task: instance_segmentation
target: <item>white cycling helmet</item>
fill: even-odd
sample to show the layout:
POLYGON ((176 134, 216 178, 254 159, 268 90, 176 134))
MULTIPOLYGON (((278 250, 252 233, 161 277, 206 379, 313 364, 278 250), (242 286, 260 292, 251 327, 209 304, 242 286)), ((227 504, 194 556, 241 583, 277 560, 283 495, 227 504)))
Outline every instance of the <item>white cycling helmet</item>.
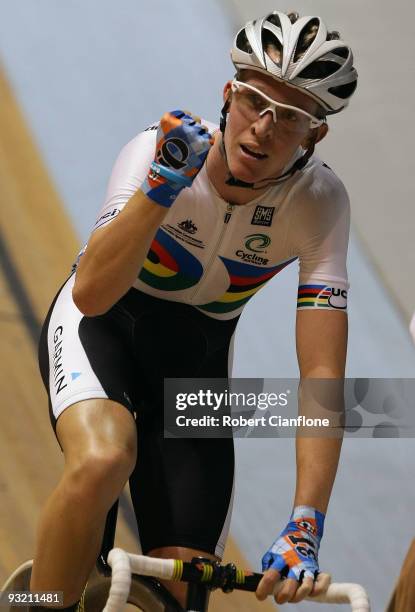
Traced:
POLYGON ((260 71, 288 84, 302 90, 320 104, 328 114, 334 114, 346 107, 357 85, 357 72, 353 66, 353 55, 349 46, 340 40, 338 32, 329 33, 320 17, 312 16, 299 17, 294 13, 288 15, 277 10, 259 19, 249 22, 237 33, 231 53, 231 58, 237 70, 249 69, 260 71), (266 52, 271 44, 279 52, 274 59, 266 52))

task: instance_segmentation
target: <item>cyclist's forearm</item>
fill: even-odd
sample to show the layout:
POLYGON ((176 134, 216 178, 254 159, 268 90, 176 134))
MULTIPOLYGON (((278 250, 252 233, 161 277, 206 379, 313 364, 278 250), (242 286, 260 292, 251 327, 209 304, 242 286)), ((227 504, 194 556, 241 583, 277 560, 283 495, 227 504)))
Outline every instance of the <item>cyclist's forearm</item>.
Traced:
POLYGON ((313 421, 312 425, 297 428, 296 444, 297 481, 294 506, 304 505, 312 507, 325 514, 327 509, 337 470, 342 445, 344 416, 344 365, 342 360, 337 368, 309 370, 308 377, 301 377, 299 391, 299 415, 313 421))
POLYGON ((144 261, 152 240, 168 209, 155 203, 144 195, 139 189, 130 199, 123 210, 108 226, 98 230, 92 235, 87 248, 79 263, 73 293, 73 297, 76 305, 83 313, 89 316, 96 316, 105 312, 128 291, 133 284, 144 261))
POLYGON ((334 438, 316 437, 312 438, 302 437, 297 437, 296 444, 297 476, 296 488, 294 506, 305 505, 314 507, 321 512, 326 513, 337 470, 342 444, 342 438, 334 438))

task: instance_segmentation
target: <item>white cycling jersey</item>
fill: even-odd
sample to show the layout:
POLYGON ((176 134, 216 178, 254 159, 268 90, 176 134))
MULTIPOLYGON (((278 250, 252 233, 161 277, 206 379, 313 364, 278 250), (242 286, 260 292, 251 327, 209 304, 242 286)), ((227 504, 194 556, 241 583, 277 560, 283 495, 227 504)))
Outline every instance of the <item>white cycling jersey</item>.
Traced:
MULTIPOLYGON (((292 262, 299 260, 298 308, 346 309, 348 287, 346 265, 350 213, 348 195, 342 183, 331 169, 315 156, 311 157, 305 168, 246 204, 237 206, 224 201, 215 190, 209 179, 204 165, 191 186, 183 190, 167 213, 154 238, 143 266, 133 287, 158 298, 191 304, 207 315, 219 319, 229 319, 239 315, 247 301, 271 278, 292 262)), ((113 221, 145 179, 155 151, 157 123, 138 135, 123 148, 115 164, 109 183, 106 199, 93 231, 113 221)), ((219 128, 214 124, 203 122, 212 134, 219 128)))

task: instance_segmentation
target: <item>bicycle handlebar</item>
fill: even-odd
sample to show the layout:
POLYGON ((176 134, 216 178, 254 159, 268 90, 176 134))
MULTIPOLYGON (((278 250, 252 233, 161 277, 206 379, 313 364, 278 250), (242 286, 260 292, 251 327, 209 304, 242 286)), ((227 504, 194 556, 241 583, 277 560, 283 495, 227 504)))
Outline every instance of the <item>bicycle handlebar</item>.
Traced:
MULTIPOLYGON (((163 559, 131 554, 119 548, 113 548, 108 556, 108 562, 112 569, 112 578, 109 596, 103 612, 119 612, 126 604, 131 584, 131 574, 134 573, 168 580, 205 583, 207 587, 220 588, 226 592, 235 589, 250 591, 255 591, 263 575, 259 573, 247 572, 241 570, 230 564, 223 566, 215 562, 207 563, 203 561, 191 563, 172 559, 163 559)), ((368 597, 363 587, 357 584, 347 583, 332 583, 323 595, 316 597, 306 597, 308 601, 336 604, 349 603, 353 612, 370 612, 370 605, 368 597)), ((278 592, 283 583, 279 582, 274 593, 278 592)))

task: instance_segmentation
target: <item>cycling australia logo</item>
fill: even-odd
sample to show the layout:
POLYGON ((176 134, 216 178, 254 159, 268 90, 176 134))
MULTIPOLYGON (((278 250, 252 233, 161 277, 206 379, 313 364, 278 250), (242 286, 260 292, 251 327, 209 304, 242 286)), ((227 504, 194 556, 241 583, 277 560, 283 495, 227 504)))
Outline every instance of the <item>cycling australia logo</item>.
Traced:
POLYGON ((251 234, 246 237, 245 248, 251 252, 247 253, 244 249, 238 249, 235 254, 245 262, 261 265, 268 265, 269 259, 256 254, 267 253, 266 249, 271 243, 271 238, 267 235, 257 233, 259 234, 251 234))
POLYGON ((196 226, 192 221, 191 219, 187 219, 177 224, 179 228, 190 234, 194 234, 196 233, 198 228, 196 226))
POLYGON ((249 250, 256 253, 265 252, 265 249, 271 244, 271 240, 269 236, 262 234, 253 234, 246 236, 247 239, 245 243, 245 247, 249 250))

